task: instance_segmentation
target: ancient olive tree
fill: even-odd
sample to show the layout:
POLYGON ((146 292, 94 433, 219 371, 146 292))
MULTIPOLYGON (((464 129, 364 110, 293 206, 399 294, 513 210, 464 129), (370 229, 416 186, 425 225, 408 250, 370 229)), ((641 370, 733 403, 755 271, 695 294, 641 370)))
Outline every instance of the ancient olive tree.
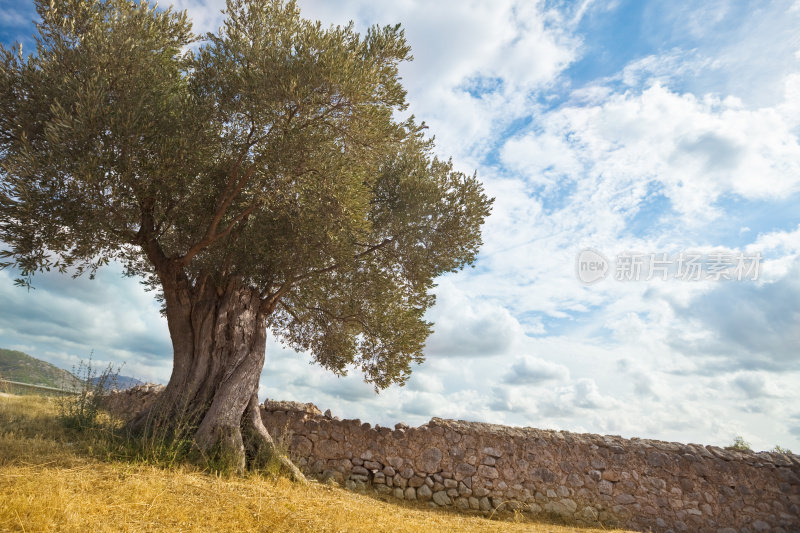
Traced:
POLYGON ((228 0, 222 29, 200 38, 193 35, 186 14, 161 10, 143 0, 36 0, 40 22, 35 53, 0 47, 0 238, 4 265, 22 273, 16 283, 27 286, 35 272, 53 269, 80 276, 114 260, 158 290, 173 344, 173 371, 167 387, 151 411, 131 424, 136 431, 155 421, 160 428, 189 420, 198 450, 229 452, 243 468, 251 452, 272 443, 258 415, 256 392, 264 361, 267 329, 292 348, 309 352, 320 365, 341 375, 353 364, 379 389, 408 379, 411 362, 419 362, 431 325, 422 317, 434 300, 429 293, 435 277, 473 262, 480 244, 480 228, 492 205, 475 177, 462 174, 432 155, 432 145, 413 118, 399 119, 407 105, 398 74, 398 63, 411 59, 400 26, 374 27, 361 36, 351 26, 326 28, 301 18, 295 3, 278 0, 228 0))

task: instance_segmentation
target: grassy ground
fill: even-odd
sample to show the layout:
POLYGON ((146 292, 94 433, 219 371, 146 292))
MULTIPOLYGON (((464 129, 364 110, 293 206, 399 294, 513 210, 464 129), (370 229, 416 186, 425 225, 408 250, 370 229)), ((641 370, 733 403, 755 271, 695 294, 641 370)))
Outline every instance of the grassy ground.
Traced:
POLYGON ((118 451, 108 445, 108 438, 97 430, 81 433, 64 428, 57 419, 57 399, 22 397, 0 393, 0 531, 49 532, 146 532, 154 531, 187 532, 191 531, 228 532, 256 531, 263 532, 476 532, 587 533, 611 530, 583 529, 539 523, 502 521, 432 510, 401 502, 384 502, 374 497, 316 483, 305 485, 294 484, 284 479, 259 476, 236 477, 213 475, 185 465, 167 467, 140 460, 120 460, 118 451))

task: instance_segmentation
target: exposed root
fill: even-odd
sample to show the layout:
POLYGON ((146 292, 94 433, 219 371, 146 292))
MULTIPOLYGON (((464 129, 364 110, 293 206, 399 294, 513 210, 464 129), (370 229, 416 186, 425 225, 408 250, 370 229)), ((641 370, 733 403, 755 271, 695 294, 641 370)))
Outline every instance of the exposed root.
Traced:
POLYGON ((281 468, 281 472, 288 476, 293 482, 307 483, 305 476, 290 459, 281 453, 263 423, 260 413, 257 396, 253 394, 245 411, 242 422, 245 445, 249 455, 253 457, 263 454, 279 462, 281 468))
POLYGON ((306 478, 296 465, 279 448, 263 423, 256 394, 253 393, 243 414, 240 426, 209 426, 198 432, 197 422, 198 416, 191 417, 188 413, 178 416, 165 417, 159 407, 163 408, 157 401, 138 413, 128 421, 126 427, 128 435, 158 444, 167 444, 173 439, 183 440, 187 438, 193 442, 193 450, 189 456, 216 469, 231 470, 242 473, 249 468, 258 468, 270 463, 279 470, 281 474, 296 482, 307 483, 306 478))

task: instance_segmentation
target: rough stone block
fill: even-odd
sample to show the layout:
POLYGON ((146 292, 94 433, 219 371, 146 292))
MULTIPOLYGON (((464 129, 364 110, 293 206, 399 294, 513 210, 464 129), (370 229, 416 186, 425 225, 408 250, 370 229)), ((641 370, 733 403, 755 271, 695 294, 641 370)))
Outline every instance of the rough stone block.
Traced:
POLYGON ((416 494, 418 499, 422 501, 427 501, 431 499, 433 494, 431 490, 427 485, 423 485, 416 490, 416 494))

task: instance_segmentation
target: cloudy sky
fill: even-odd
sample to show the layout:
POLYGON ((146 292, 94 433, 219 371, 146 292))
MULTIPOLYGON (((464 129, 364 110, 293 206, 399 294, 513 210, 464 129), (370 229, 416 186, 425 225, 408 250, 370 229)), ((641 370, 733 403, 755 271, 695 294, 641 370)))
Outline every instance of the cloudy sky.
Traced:
MULTIPOLYGON (((780 445, 800 451, 800 35, 800 0, 763 2, 650 0, 541 1, 301 0, 303 16, 332 24, 402 24, 416 59, 401 68, 413 113, 429 125, 440 152, 468 174, 476 170, 495 201, 476 268, 439 279, 426 360, 404 388, 394 387, 376 396, 356 372, 339 379, 308 363, 310 358, 269 342, 260 396, 312 402, 336 415, 391 425, 398 421, 419 425, 434 416, 577 431, 726 445, 740 434, 758 450, 780 445), (667 259, 669 270, 650 279, 618 280, 626 252, 667 259), (610 261, 606 278, 587 285, 576 276, 576 256, 586 247, 598 251, 610 261), (743 280, 708 279, 715 258, 762 258, 743 280), (682 279, 677 268, 681 253, 700 256, 700 280, 682 279)), ((165 324, 151 295, 110 267, 93 280, 43 275, 31 293, 12 287, 12 272, 0 273, 0 347, 19 349, 66 368, 94 352, 95 360, 125 362, 123 374, 166 383, 171 369, 171 345, 165 324)), ((10 0, 0 6, 0 43, 23 42, 31 50, 34 12, 28 1, 10 0)), ((176 6, 188 10, 198 32, 217 29, 224 0, 178 0, 176 6)))

